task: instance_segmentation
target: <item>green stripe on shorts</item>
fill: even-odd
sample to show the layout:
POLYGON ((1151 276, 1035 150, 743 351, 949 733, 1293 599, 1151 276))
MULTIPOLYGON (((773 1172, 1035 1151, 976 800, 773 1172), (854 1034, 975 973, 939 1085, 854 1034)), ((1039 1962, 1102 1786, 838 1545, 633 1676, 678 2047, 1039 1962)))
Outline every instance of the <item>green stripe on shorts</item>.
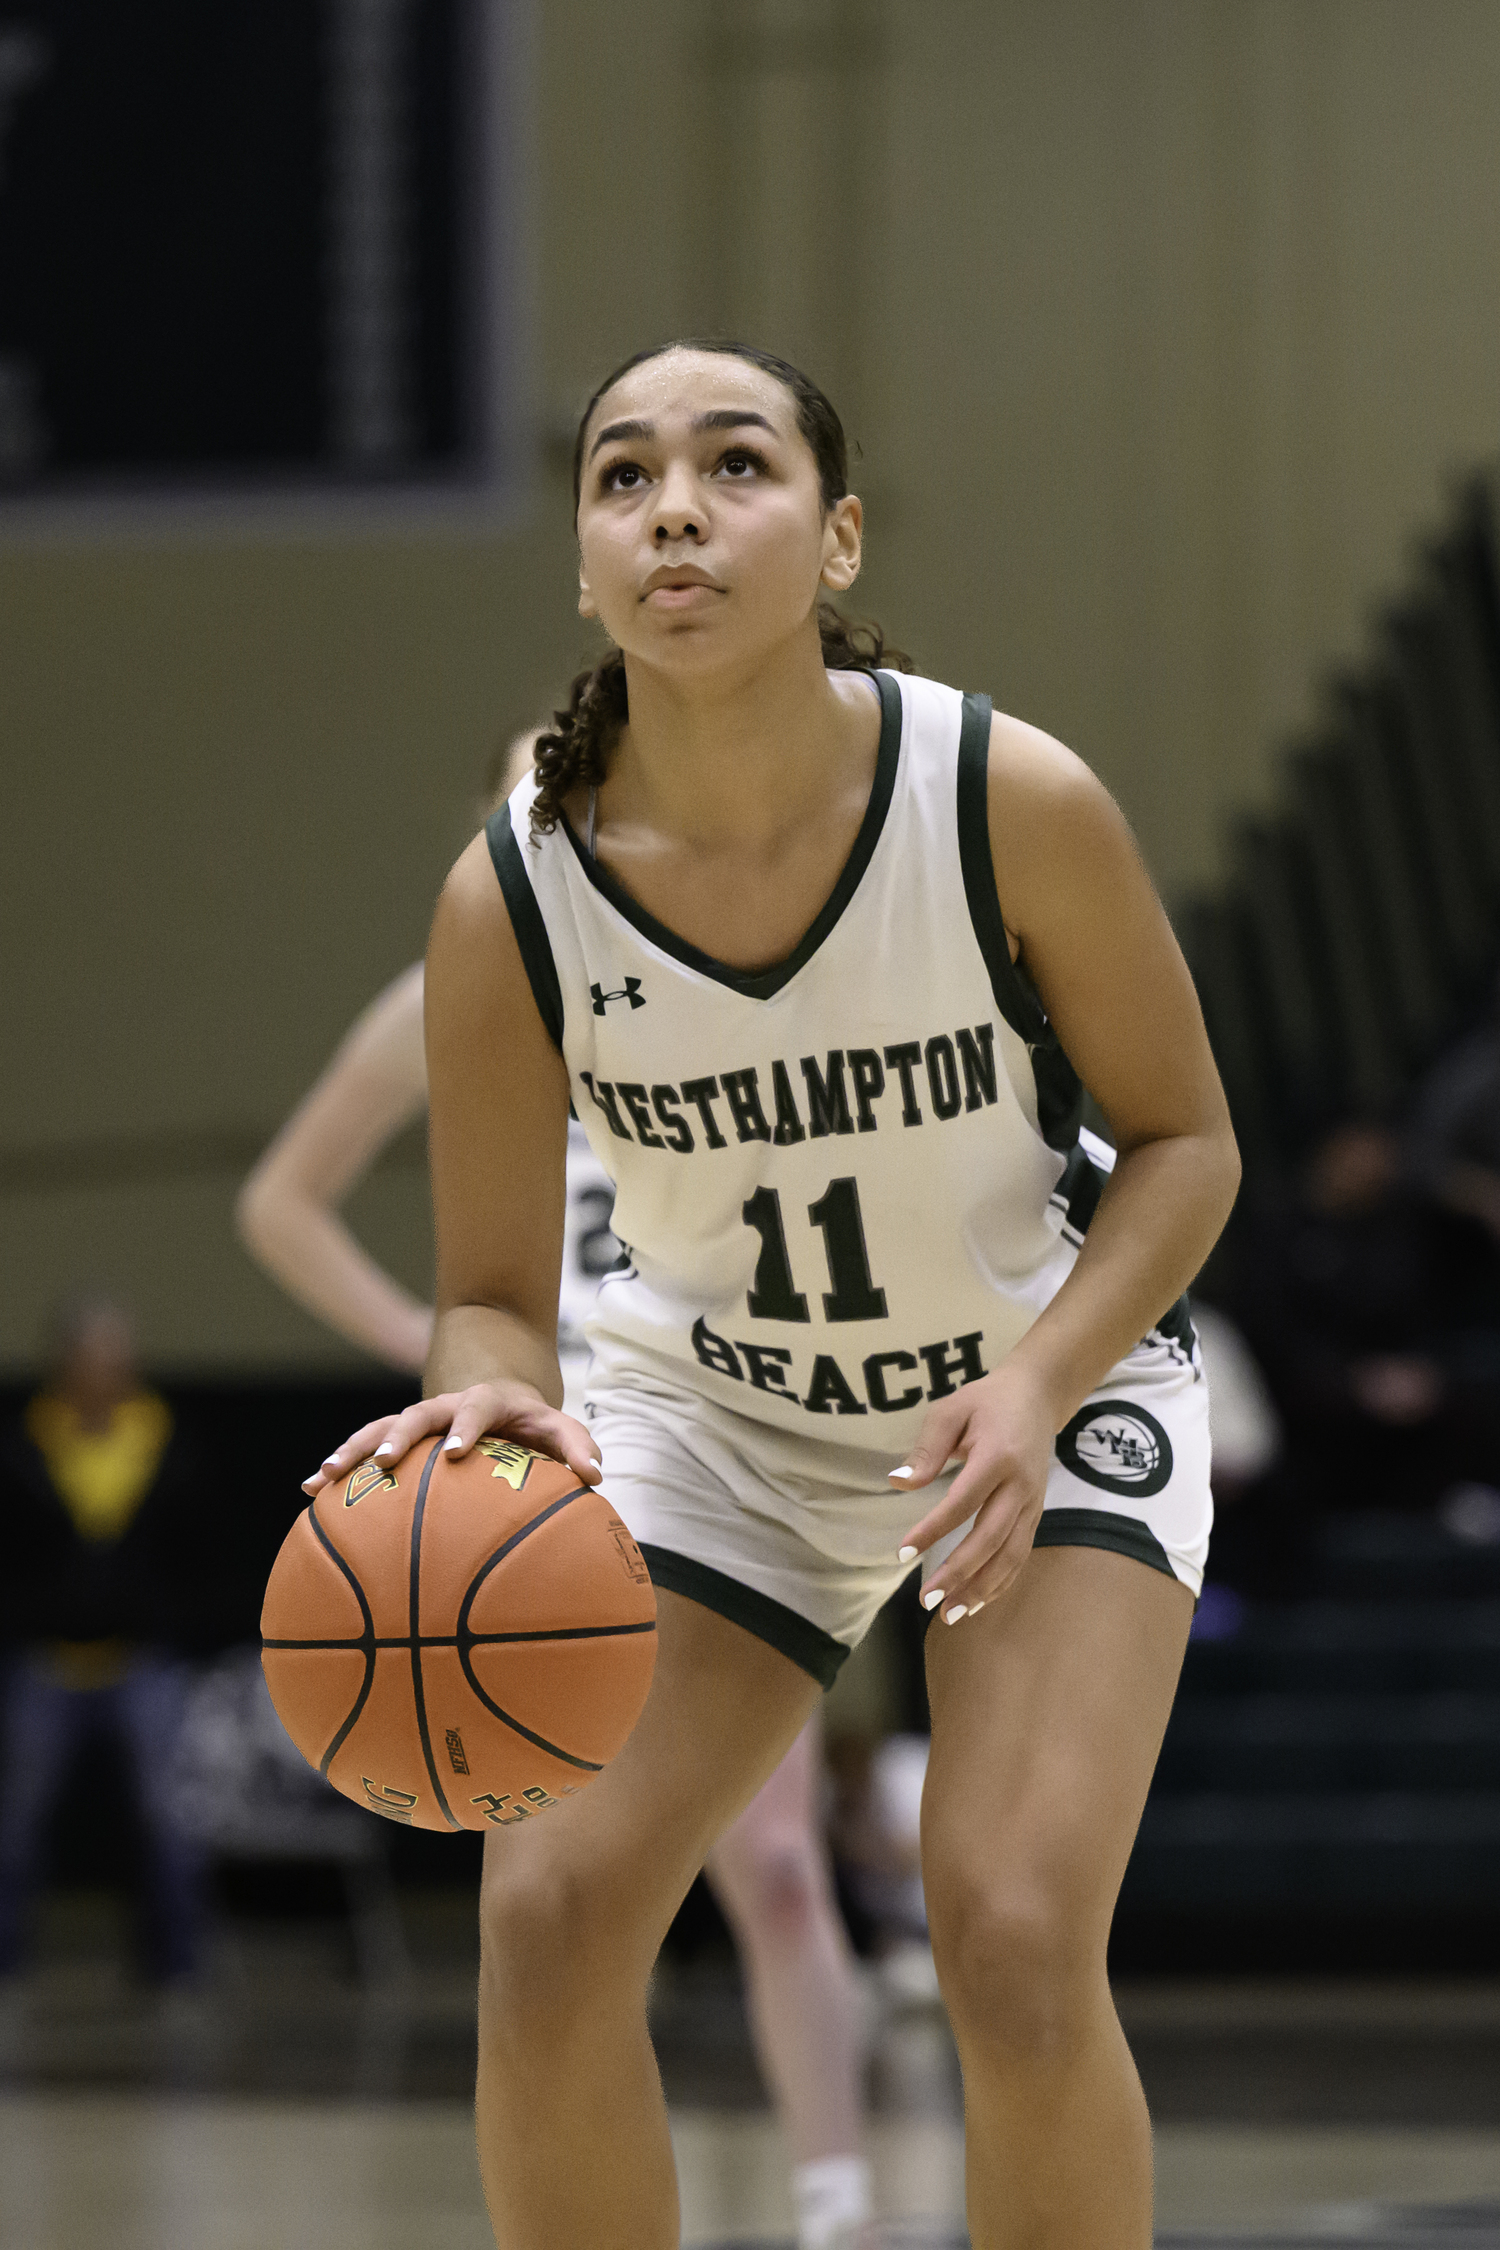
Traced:
POLYGON ((696 1602, 760 1638, 809 1673, 825 1689, 830 1688, 850 1649, 790 1608, 698 1560, 655 1545, 639 1543, 654 1586, 696 1602))
POLYGON ((1084 1546, 1120 1553, 1175 1578, 1175 1573, 1165 1551, 1145 1522, 1108 1511, 1085 1508, 1059 1508, 1044 1510, 1032 1544, 1038 1548, 1053 1546, 1084 1546))

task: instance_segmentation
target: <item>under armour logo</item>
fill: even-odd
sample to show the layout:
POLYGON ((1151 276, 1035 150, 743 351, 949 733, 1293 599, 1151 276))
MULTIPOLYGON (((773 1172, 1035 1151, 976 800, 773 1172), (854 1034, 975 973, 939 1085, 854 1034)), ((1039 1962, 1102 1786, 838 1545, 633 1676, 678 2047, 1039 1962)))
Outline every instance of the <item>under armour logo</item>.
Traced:
POLYGON ((627 1000, 632 1011, 644 1007, 647 1003, 640 993, 641 978, 626 976, 622 990, 605 992, 599 983, 593 983, 590 988, 594 1015, 604 1017, 608 1003, 622 999, 627 1000))

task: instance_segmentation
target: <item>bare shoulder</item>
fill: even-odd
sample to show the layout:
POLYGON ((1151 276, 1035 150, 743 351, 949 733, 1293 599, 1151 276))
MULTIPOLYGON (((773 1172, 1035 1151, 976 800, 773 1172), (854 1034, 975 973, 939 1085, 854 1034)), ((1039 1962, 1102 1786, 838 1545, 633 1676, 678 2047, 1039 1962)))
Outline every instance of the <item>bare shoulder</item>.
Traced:
POLYGON ((438 913, 498 922, 508 921, 485 830, 481 830, 470 842, 453 865, 444 883, 439 902, 438 913))
POLYGON ((1061 901, 1087 895, 1113 872, 1142 873, 1138 850, 1124 816, 1105 787, 1082 759, 1051 735, 1015 717, 996 712, 991 725, 988 802, 990 836, 998 889, 1008 926, 1019 936, 1038 915, 1057 908, 1061 901))
POLYGON ((435 910, 426 960, 425 1007, 430 1054, 433 1036, 458 1025, 501 1029, 513 1052, 516 1041, 556 1058, 552 1042, 538 1012, 505 899, 490 856, 487 839, 482 831, 457 859, 445 882, 435 910))
POLYGON ((509 915, 482 830, 471 842, 451 868, 439 895, 430 935, 425 975, 429 999, 434 978, 445 981, 458 970, 481 975, 488 971, 503 970, 507 954, 520 963, 509 915))

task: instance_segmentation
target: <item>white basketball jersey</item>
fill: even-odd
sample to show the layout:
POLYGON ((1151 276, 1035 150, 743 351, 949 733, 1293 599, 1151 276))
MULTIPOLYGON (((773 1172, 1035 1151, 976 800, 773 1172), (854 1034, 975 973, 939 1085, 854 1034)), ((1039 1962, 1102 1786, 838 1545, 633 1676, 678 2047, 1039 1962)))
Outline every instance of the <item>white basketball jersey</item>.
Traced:
MULTIPOLYGON (((602 1378, 686 1386, 779 1431, 896 1456, 912 1443, 927 1405, 997 1367, 1070 1273, 1103 1178, 1080 1139, 1081 1090, 1034 991, 1009 956, 986 822, 990 704, 928 680, 877 673, 883 721, 870 803, 846 866, 822 911, 788 960, 762 973, 728 968, 675 935, 636 903, 566 823, 534 840, 528 822, 537 784, 529 775, 489 822, 489 844, 539 1010, 567 1063, 576 1115, 617 1191, 611 1225, 625 1250, 586 1323, 602 1378)), ((1187 1335, 1184 1306, 1162 1328, 1187 1335)))

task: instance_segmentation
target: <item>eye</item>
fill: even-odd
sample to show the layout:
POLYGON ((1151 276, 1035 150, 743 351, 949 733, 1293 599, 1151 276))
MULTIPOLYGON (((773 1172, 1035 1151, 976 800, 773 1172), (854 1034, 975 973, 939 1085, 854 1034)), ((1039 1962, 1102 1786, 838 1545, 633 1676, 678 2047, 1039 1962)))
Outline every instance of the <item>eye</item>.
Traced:
POLYGON ((627 459, 609 463, 600 473, 599 484, 601 492, 632 491, 645 481, 645 473, 639 465, 627 459))
POLYGON ((731 481, 745 481, 753 475, 768 473, 768 464, 764 456, 752 449, 737 447, 726 452, 720 459, 717 472, 731 481))

